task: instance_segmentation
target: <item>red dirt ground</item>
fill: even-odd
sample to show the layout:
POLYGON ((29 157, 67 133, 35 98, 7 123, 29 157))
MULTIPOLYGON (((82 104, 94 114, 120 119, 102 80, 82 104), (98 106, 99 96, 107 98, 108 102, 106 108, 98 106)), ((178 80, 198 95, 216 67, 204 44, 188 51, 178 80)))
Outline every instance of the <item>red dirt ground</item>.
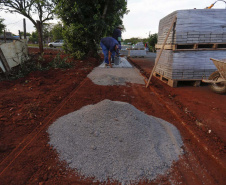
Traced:
MULTIPOLYGON (((92 83, 86 76, 99 62, 93 58, 85 61, 74 61, 75 67, 67 70, 57 69, 53 69, 48 71, 34 72, 24 78, 13 81, 0 82, 1 93, 0 106, 1 111, 0 116, 0 184, 99 184, 98 182, 93 183, 92 179, 85 179, 66 167, 64 163, 58 161, 57 153, 48 144, 49 139, 46 130, 51 123, 59 117, 66 114, 79 109, 84 106, 89 104, 93 104, 105 99, 123 101, 132 104, 140 110, 154 116, 159 117, 173 124, 180 130, 184 143, 184 154, 179 161, 174 164, 167 174, 160 176, 153 182, 141 182, 141 184, 224 184, 225 180, 225 134, 223 136, 225 119, 225 96, 219 97, 204 87, 205 90, 198 90, 192 87, 182 87, 173 89, 164 84, 157 79, 153 79, 153 85, 150 89, 146 88, 142 85, 128 84, 125 86, 99 86, 92 83), (201 92, 206 92, 205 97, 201 92), (210 128, 212 133, 207 133, 210 128), (208 146, 207 150, 203 147, 208 146)), ((54 57, 57 51, 48 50, 44 56, 48 61, 54 57)), ((143 69, 143 74, 148 69, 150 71, 149 64, 145 67, 138 61, 132 60, 143 69)), ((34 52, 35 48, 29 51, 34 52)))
MULTIPOLYGON (((159 80, 158 79, 158 84, 153 84, 161 91, 169 93, 170 98, 174 100, 178 104, 183 107, 184 111, 194 117, 194 119, 196 118, 199 120, 195 120, 197 125, 203 129, 208 132, 211 130, 211 134, 215 135, 225 143, 226 141, 226 133, 225 135, 226 127, 226 95, 220 95, 213 92, 209 89, 207 85, 203 84, 199 87, 193 87, 191 84, 184 82, 179 83, 179 88, 172 88, 168 86, 159 80)), ((139 68, 144 75, 148 78, 152 69, 154 62, 151 58, 146 58, 142 59, 138 58, 129 59, 139 68)))

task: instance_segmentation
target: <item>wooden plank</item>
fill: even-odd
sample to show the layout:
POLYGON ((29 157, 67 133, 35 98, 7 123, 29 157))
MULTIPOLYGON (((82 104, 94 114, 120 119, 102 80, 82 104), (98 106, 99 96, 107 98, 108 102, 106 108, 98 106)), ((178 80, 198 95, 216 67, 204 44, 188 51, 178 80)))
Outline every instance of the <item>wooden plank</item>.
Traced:
POLYGON ((24 31, 24 39, 26 39, 26 19, 24 17, 23 21, 24 31))
POLYGON ((174 45, 165 45, 164 48, 166 50, 172 50, 174 45))
MULTIPOLYGON (((175 45, 165 45, 164 48, 166 50, 171 50, 175 48, 175 45)), ((162 45, 157 45, 156 43, 155 48, 157 49, 161 49, 162 47, 162 45)))
POLYGON ((193 49, 197 49, 198 48, 198 44, 194 44, 193 49))
POLYGON ((4 30, 4 41, 6 44, 6 30, 4 30))
POLYGON ((218 45, 219 44, 214 44, 213 47, 213 49, 217 49, 218 45))
POLYGON ((10 68, 6 59, 3 53, 1 47, 0 50, 0 58, 3 65, 7 73, 8 72, 10 71, 10 68))
POLYGON ((173 88, 177 87, 178 81, 176 80, 168 79, 168 83, 167 84, 171 87, 175 87, 173 88))
POLYGON ((173 50, 177 50, 177 45, 173 45, 173 50))
POLYGON ((162 75, 155 72, 153 75, 154 76, 161 80, 163 82, 172 87, 177 87, 178 80, 175 80, 167 78, 162 75))
POLYGON ((149 86, 152 76, 155 70, 161 55, 165 45, 172 29, 176 21, 177 17, 176 15, 173 20, 170 28, 166 37, 164 41, 164 43, 156 60, 154 67, 150 76, 148 82, 146 86, 146 88, 149 86))
POLYGON ((211 48, 200 48, 196 49, 176 49, 173 51, 211 51, 222 50, 226 50, 226 48, 219 48, 215 49, 211 48))
MULTIPOLYGON (((164 47, 165 50, 192 50, 190 51, 195 50, 215 50, 217 49, 222 50, 222 49, 224 50, 225 48, 218 48, 218 45, 226 44, 226 43, 198 43, 196 44, 171 44, 173 45, 166 44, 164 47), (193 48, 191 49, 177 49, 179 45, 180 46, 187 46, 185 45, 190 46, 193 48), (201 48, 197 47, 200 45, 213 45, 213 47, 209 48, 201 48)), ((163 45, 156 44, 155 47, 157 49, 161 49, 163 45)))
POLYGON ((19 34, 19 37, 21 40, 22 36, 21 38, 21 34, 20 30, 18 30, 19 34))
POLYGON ((199 87, 201 83, 201 80, 191 79, 179 79, 181 80, 177 79, 172 79, 168 78, 163 75, 160 74, 156 72, 154 72, 153 76, 154 76, 171 87, 175 87, 173 88, 177 87, 179 81, 180 82, 189 81, 193 82, 193 86, 195 87, 199 87))

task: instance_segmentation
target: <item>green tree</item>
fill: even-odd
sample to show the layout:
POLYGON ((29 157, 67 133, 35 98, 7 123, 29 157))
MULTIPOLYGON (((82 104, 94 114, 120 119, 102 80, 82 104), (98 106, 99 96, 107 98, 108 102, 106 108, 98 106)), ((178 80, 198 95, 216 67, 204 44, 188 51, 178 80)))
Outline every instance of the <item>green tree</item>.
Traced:
POLYGON ((33 43, 38 43, 38 33, 39 32, 36 31, 32 32, 31 37, 30 36, 29 41, 31 41, 33 43))
POLYGON ((52 26, 51 22, 50 24, 48 23, 44 23, 43 26, 43 39, 45 42, 49 42, 50 38, 51 40, 52 35, 51 34, 52 26))
POLYGON ((128 12, 127 9, 127 1, 125 0, 77 0, 68 0, 67 2, 64 0, 58 0, 57 9, 57 14, 61 19, 64 25, 63 33, 64 39, 64 49, 68 52, 72 54, 77 58, 81 58, 87 55, 92 56, 97 55, 97 49, 99 45, 101 38, 108 35, 111 35, 113 30, 118 24, 122 24, 122 19, 124 14, 128 12))
MULTIPOLYGON (((32 35, 28 32, 27 31, 26 36, 30 36, 32 35)), ((23 37, 24 33, 24 32, 22 31, 20 32, 23 37)))
MULTIPOLYGON (((43 23, 44 23, 49 20, 52 20, 53 18, 54 13, 55 3, 56 0, 0 0, 0 10, 4 10, 10 13, 18 13, 24 16, 30 20, 34 25, 38 31, 39 34, 39 38, 43 37, 42 36, 42 29, 43 23), (41 29, 37 29, 39 28, 37 23, 36 20, 36 15, 38 15, 38 20, 40 21, 40 25, 41 29)), ((39 40, 39 44, 41 52, 43 51, 43 46, 40 38, 39 40)))
POLYGON ((143 39, 139 38, 132 37, 134 38, 126 39, 125 38, 124 42, 127 43, 135 44, 139 42, 143 42, 143 39))
POLYGON ((59 24, 54 25, 51 31, 51 33, 53 40, 59 40, 63 39, 63 27, 61 23, 57 23, 59 24))
POLYGON ((149 38, 147 40, 149 45, 149 49, 154 52, 156 51, 155 46, 157 43, 158 38, 158 34, 157 33, 149 35, 149 38))
POLYGON ((0 36, 2 34, 5 28, 5 25, 3 23, 4 19, 2 18, 0 18, 0 36))

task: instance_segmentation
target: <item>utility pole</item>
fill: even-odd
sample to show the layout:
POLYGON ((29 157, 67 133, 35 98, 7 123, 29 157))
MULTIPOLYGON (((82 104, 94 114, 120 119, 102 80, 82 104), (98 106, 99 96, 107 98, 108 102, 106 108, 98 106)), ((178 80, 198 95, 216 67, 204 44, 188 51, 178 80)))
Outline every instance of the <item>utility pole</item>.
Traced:
POLYGON ((24 39, 26 39, 26 21, 24 17, 23 21, 24 33, 24 39))
POLYGON ((4 40, 6 44, 6 30, 4 30, 4 40))
POLYGON ((149 38, 151 35, 151 31, 149 31, 149 38))

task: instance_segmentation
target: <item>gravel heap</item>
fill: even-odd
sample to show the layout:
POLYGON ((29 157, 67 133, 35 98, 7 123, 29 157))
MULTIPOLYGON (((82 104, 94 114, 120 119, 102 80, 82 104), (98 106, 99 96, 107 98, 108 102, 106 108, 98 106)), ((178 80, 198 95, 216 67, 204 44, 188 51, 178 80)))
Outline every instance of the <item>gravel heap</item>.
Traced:
POLYGON ((124 184, 134 183, 140 180, 153 180, 159 174, 164 174, 174 161, 178 160, 179 156, 182 152, 181 147, 183 143, 180 135, 176 127, 161 119, 147 115, 140 111, 130 104, 116 101, 105 100, 97 104, 86 106, 77 111, 71 113, 60 118, 51 125, 48 130, 50 138, 50 144, 58 153, 61 160, 65 160, 70 168, 76 169, 82 175, 89 177, 93 177, 100 182, 116 180, 124 184))
POLYGON ((126 83, 132 83, 141 84, 145 85, 144 80, 144 79, 139 73, 136 69, 132 68, 106 68, 96 67, 88 76, 88 78, 91 79, 94 84, 106 86, 121 85, 126 85, 126 83))

